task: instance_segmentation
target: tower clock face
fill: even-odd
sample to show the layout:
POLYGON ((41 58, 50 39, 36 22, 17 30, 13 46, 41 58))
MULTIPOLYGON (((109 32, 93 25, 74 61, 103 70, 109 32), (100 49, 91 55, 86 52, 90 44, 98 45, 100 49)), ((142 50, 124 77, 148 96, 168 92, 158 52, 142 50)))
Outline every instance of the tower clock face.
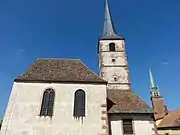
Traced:
POLYGON ((113 80, 116 82, 117 82, 119 78, 115 73, 113 76, 113 80))

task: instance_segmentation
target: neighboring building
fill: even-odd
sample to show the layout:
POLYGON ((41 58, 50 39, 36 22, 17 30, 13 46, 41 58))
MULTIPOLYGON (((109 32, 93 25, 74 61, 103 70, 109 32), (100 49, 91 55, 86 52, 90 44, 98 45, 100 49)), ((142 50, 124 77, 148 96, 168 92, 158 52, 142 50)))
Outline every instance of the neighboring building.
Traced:
POLYGON ((159 135, 180 135, 180 109, 175 110, 173 111, 169 111, 164 103, 163 97, 160 94, 159 89, 154 80, 151 70, 149 68, 150 82, 151 98, 152 104, 154 111, 154 115, 156 122, 159 135))
POLYGON ((100 76, 97 75, 79 60, 73 59, 38 59, 30 66, 28 70, 15 79, 9 101, 3 121, 1 135, 152 135, 156 134, 154 117, 153 116, 153 109, 148 106, 145 102, 132 91, 128 68, 125 46, 125 39, 120 36, 116 33, 112 22, 107 0, 106 0, 104 30, 102 35, 98 42, 98 48, 100 71, 100 76))

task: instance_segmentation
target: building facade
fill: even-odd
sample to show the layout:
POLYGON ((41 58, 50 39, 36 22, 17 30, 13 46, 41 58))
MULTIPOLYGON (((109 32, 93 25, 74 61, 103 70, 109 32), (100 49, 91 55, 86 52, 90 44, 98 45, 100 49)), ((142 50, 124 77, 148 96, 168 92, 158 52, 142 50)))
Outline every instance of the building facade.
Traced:
POLYGON ((103 127, 105 122, 100 117, 106 117, 106 81, 103 80, 93 72, 86 67, 80 60, 54 59, 38 59, 27 71, 17 78, 15 80, 10 98, 3 122, 1 133, 1 135, 62 135, 81 134, 79 135, 102 134, 104 131, 103 127))
POLYGON ((164 100, 160 93, 159 89, 154 80, 151 70, 149 68, 150 84, 151 96, 152 106, 154 110, 154 119, 155 117, 158 133, 160 135, 180 135, 180 109, 174 110, 172 111, 168 110, 167 106, 164 104, 164 100))
POLYGON ((53 58, 45 59, 38 59, 22 74, 15 79, 7 107, 4 117, 1 131, 1 135, 153 135, 157 134, 154 118, 153 111, 132 89, 131 85, 125 46, 125 39, 116 33, 113 24, 107 0, 105 1, 105 17, 103 34, 98 41, 98 50, 100 71, 100 75, 96 74, 83 63, 79 60, 75 59, 51 59, 53 58))

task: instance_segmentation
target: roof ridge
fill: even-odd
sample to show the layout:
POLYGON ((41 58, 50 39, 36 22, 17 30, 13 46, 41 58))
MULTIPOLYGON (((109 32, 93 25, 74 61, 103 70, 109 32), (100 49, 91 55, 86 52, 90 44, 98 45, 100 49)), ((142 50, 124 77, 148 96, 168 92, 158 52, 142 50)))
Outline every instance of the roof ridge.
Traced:
POLYGON ((53 57, 55 58, 38 58, 35 60, 42 60, 40 59, 49 60, 73 60, 82 61, 80 59, 76 58, 57 58, 53 57))
POLYGON ((124 90, 120 89, 108 89, 106 90, 117 91, 128 91, 128 92, 133 90, 127 89, 124 90))
POLYGON ((180 109, 176 109, 172 110, 169 110, 169 112, 172 112, 170 113, 180 111, 180 109))

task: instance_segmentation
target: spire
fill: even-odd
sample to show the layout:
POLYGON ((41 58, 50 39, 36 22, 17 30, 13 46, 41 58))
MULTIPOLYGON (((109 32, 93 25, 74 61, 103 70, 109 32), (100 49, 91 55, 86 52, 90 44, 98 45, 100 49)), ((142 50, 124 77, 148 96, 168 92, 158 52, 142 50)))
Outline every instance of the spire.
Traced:
POLYGON ((104 26, 103 33, 101 39, 123 39, 123 38, 117 35, 115 31, 111 16, 110 11, 108 4, 108 0, 105 0, 105 15, 104 26))
POLYGON ((150 86, 151 96, 160 96, 160 94, 159 89, 154 80, 154 78, 152 74, 150 67, 149 69, 149 74, 150 82, 150 86))
POLYGON ((154 88, 155 86, 155 82, 150 68, 149 67, 149 71, 150 83, 150 88, 154 88))

